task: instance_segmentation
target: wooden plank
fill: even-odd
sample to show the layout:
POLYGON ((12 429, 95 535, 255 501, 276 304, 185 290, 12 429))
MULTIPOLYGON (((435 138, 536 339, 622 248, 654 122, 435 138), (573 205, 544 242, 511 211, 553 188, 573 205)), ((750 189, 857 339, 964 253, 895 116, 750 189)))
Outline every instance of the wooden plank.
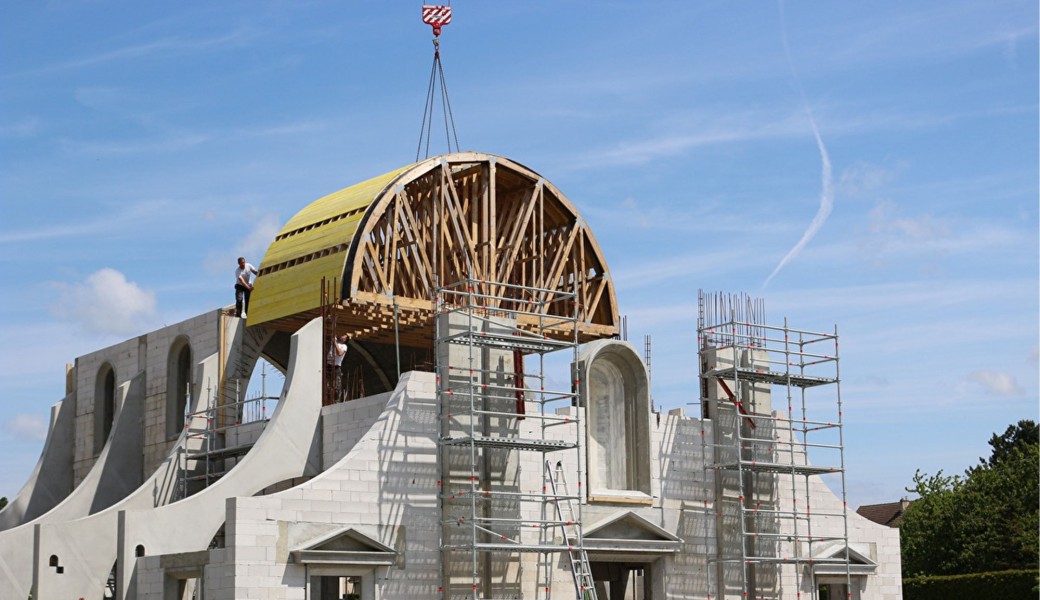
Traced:
POLYGON ((464 273, 464 277, 474 277, 473 260, 475 253, 475 245, 466 225, 465 214, 462 208, 457 190, 448 168, 445 164, 442 168, 442 184, 447 191, 447 199, 445 204, 451 217, 452 229, 458 238, 459 246, 465 261, 466 270, 459 273, 464 273))
POLYGON ((389 265, 388 280, 390 284, 390 294, 396 294, 397 292, 395 284, 396 266, 399 261, 397 253, 397 246, 398 237, 397 232, 400 220, 400 206, 401 200, 399 196, 395 195, 392 201, 393 205, 393 216, 390 220, 390 244, 388 244, 390 250, 388 255, 389 265))
MULTIPOLYGON (((553 247, 554 261, 550 268, 549 277, 542 281, 539 287, 547 289, 558 289, 558 280, 562 274, 564 268, 570 255, 572 246, 577 237, 579 227, 577 222, 574 222, 566 236, 566 240, 562 246, 553 247)), ((551 294, 545 293, 542 299, 545 303, 551 300, 551 294)))
POLYGON ((378 256, 378 252, 370 239, 366 239, 364 245, 363 257, 365 264, 373 275, 374 283, 379 287, 379 292, 386 293, 389 288, 386 278, 381 266, 374 257, 378 256))
MULTIPOLYGON (((507 276, 520 249, 523 233, 526 229, 536 203, 536 197, 540 195, 541 185, 540 182, 525 196, 523 212, 520 219, 513 221, 508 239, 508 243, 504 244, 505 254, 502 260, 496 267, 494 280, 498 282, 512 283, 512 280, 507 276)), ((500 295, 501 291, 497 291, 494 295, 500 295)))
POLYGON ((412 244, 419 261, 415 265, 422 279, 425 290, 433 288, 432 277, 433 268, 426 250, 427 236, 423 234, 428 232, 428 227, 420 231, 409 202, 410 196, 406 195, 401 205, 404 222, 403 230, 407 238, 412 244))

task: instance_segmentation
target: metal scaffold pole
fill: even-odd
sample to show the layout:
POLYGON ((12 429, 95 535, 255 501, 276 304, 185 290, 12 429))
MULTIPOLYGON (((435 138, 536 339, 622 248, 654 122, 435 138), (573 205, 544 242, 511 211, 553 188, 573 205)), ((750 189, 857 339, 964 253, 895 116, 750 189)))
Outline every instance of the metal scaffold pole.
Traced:
POLYGON ((553 562, 548 557, 566 555, 576 599, 596 600, 582 530, 583 467, 578 379, 568 390, 548 387, 544 356, 555 353, 566 353, 576 365, 580 308, 573 293, 470 279, 439 289, 436 294, 435 338, 438 403, 440 419, 442 598, 487 599, 513 597, 517 590, 503 590, 495 571, 507 568, 510 561, 492 560, 492 556, 534 554, 540 574, 535 579, 538 597, 549 598, 553 590, 553 562), (524 368, 524 356, 538 355, 538 372, 524 368), (525 466, 541 470, 540 477, 524 476, 525 466))
POLYGON ((700 358, 702 415, 712 420, 711 453, 702 440, 706 471, 715 473, 716 544, 708 560, 716 564, 714 588, 717 598, 775 598, 786 579, 796 587, 799 596, 817 597, 817 573, 844 575, 846 590, 851 590, 851 579, 843 430, 837 327, 830 334, 791 328, 785 318, 782 326, 765 325, 762 302, 742 296, 700 293, 698 315, 698 342, 700 358), (823 510, 812 505, 813 487, 822 475, 839 475, 841 510, 823 510), (786 413, 773 411, 773 399, 786 399, 786 413), (727 515, 736 517, 738 526, 727 526, 727 515), (836 405, 837 417, 829 410, 836 405))

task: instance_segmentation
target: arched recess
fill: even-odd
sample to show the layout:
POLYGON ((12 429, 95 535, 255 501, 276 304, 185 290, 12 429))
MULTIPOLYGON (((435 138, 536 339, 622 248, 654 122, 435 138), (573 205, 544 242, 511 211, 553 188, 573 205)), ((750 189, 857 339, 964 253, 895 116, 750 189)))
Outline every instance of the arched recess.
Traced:
POLYGON ((116 372, 110 363, 106 362, 99 369, 95 380, 94 401, 94 453, 98 455, 104 447, 112 430, 116 411, 115 393, 116 372))
POLYGON ((179 435, 184 423, 184 416, 187 409, 193 405, 192 390, 192 376, 193 354, 189 337, 182 335, 177 337, 171 345, 169 350, 167 364, 167 385, 165 418, 167 438, 174 438, 179 435))
POLYGON ((537 289, 529 295, 548 300, 557 292, 577 293, 580 314, 579 337, 584 341, 612 336, 618 332, 618 312, 613 285, 599 244, 576 208, 555 186, 527 167, 505 158, 482 153, 466 152, 435 157, 353 186, 309 204, 288 222, 270 246, 262 262, 251 304, 249 322, 292 331, 320 313, 320 281, 336 282, 339 292, 338 328, 380 343, 394 343, 395 328, 403 346, 429 347, 431 309, 436 288, 469 278, 484 281, 490 294, 509 295, 500 283, 537 289))
POLYGON ((650 408, 648 378, 645 366, 636 351, 626 342, 614 340, 599 340, 584 347, 579 358, 579 368, 582 398, 586 409, 589 499, 611 501, 621 497, 631 500, 651 500, 650 449, 650 408))

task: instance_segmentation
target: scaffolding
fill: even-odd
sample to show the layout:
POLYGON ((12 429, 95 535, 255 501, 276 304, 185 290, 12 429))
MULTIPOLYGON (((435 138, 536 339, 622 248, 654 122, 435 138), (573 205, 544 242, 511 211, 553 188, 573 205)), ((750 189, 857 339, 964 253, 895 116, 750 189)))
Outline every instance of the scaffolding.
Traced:
POLYGON ((342 401, 341 378, 338 373, 339 369, 333 364, 331 355, 332 345, 338 333, 337 328, 338 314, 334 307, 340 302, 336 294, 337 286, 336 277, 330 282, 322 276, 320 290, 320 314, 323 326, 322 344, 328 345, 322 379, 322 406, 327 406, 342 401))
POLYGON ((579 309, 575 294, 485 281, 467 280, 439 289, 435 301, 435 348, 440 430, 442 549, 442 595, 446 598, 486 599, 523 597, 520 561, 501 560, 502 554, 537 553, 537 598, 551 598, 555 563, 571 571, 574 599, 596 600, 582 530, 582 433, 576 381, 566 389, 554 389, 545 372, 546 356, 553 353, 569 354, 573 363, 577 361, 579 309), (524 465, 539 464, 537 473, 523 472, 524 465), (521 459, 521 454, 537 457, 537 462, 521 459), (575 489, 567 489, 567 480, 578 483, 575 489), (532 368, 525 368, 525 357, 531 357, 532 368))
POLYGON ((207 387, 207 400, 203 409, 185 414, 185 442, 180 448, 180 475, 179 498, 183 499, 206 488, 227 473, 252 448, 270 420, 269 405, 275 405, 280 397, 268 395, 266 383, 266 363, 261 371, 261 390, 242 400, 240 385, 236 380, 236 401, 220 405, 212 401, 215 390, 207 387))
POLYGON ((831 334, 792 329, 785 318, 783 326, 765 326, 763 302, 743 296, 699 293, 698 338, 703 416, 711 419, 711 462, 704 468, 714 470, 715 492, 716 544, 708 559, 715 565, 713 581, 709 580, 709 598, 780 598, 786 585, 794 585, 798 597, 818 598, 816 571, 844 575, 847 593, 851 591, 842 413, 837 326, 831 334), (812 505, 810 477, 833 475, 842 503, 840 512, 820 510, 812 505), (786 400, 786 413, 774 410, 774 401, 786 400))

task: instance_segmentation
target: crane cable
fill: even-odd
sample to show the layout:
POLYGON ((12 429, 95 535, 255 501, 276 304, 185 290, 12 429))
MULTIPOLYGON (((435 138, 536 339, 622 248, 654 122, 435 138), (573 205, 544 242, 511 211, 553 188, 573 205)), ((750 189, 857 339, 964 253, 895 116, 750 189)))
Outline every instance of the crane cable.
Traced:
POLYGON ((448 152, 452 152, 452 141, 456 152, 460 148, 449 98, 443 67, 440 56, 440 49, 439 38, 442 28, 451 22, 452 13, 450 5, 422 5, 422 19, 424 23, 431 25, 433 32, 434 57, 424 109, 423 118, 416 155, 417 163, 422 152, 425 138, 425 158, 429 158, 430 139, 432 131, 434 107, 438 82, 440 86, 441 103, 445 127, 446 140, 448 152))

